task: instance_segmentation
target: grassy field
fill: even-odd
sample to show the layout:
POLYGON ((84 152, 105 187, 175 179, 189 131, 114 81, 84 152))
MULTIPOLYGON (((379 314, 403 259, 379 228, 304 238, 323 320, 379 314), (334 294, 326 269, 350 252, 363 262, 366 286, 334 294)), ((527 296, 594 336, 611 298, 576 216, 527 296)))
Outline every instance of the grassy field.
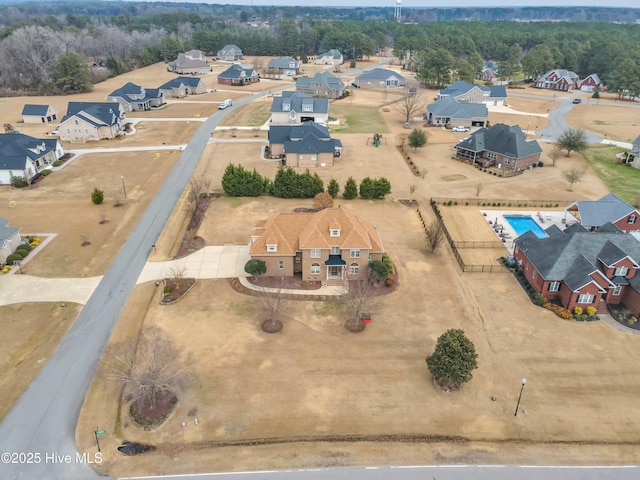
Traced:
POLYGON ((593 146, 584 151, 583 155, 591 167, 602 180, 612 193, 614 193, 629 203, 633 204, 638 197, 638 185, 640 185, 640 170, 633 168, 628 165, 619 165, 616 154, 625 150, 620 147, 599 145, 593 146))
POLYGON ((258 127, 264 125, 269 119, 271 115, 270 109, 272 103, 270 98, 269 101, 263 100, 258 100, 242 107, 225 117, 221 124, 227 126, 249 126, 258 127))
POLYGON ((331 132, 348 133, 388 133, 389 131, 385 121, 382 115, 379 111, 366 107, 342 105, 332 105, 330 108, 330 115, 339 118, 342 123, 337 127, 331 127, 331 132))

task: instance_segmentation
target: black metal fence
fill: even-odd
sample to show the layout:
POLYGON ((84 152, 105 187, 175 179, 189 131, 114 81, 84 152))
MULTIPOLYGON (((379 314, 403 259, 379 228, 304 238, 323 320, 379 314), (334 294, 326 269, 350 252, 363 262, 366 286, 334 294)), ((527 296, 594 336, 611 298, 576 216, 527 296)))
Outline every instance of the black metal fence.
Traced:
POLYGON ((432 205, 453 206, 474 206, 492 208, 490 207, 513 208, 555 208, 564 207, 570 205, 574 201, 562 200, 525 200, 503 199, 469 198, 439 197, 432 197, 431 200, 432 205))

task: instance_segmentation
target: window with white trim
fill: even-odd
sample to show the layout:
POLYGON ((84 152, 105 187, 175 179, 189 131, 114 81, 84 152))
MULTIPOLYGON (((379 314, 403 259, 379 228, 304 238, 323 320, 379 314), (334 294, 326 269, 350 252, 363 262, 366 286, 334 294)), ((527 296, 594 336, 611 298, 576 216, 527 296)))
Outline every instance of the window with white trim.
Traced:
POLYGON ((595 296, 592 294, 580 294, 577 299, 577 303, 586 304, 590 304, 594 302, 595 296))
POLYGON ((627 219, 627 224, 635 224, 636 222, 637 217, 634 215, 630 215, 627 219))
POLYGON ((548 291, 552 292, 556 292, 559 291, 560 282, 556 281, 551 281, 553 282, 550 282, 548 287, 548 291))
POLYGON ((618 285, 614 287, 613 294, 615 296, 616 296, 620 295, 622 288, 622 286, 618 285))
POLYGON ((267 252, 273 253, 277 252, 277 244, 268 244, 266 245, 267 249, 267 252))
POLYGON ((532 274, 532 279, 535 279, 537 275, 537 272, 534 268, 532 274))
POLYGON ((626 267, 620 267, 615 269, 614 274, 616 276, 626 276, 626 275, 628 272, 628 268, 626 267))
POLYGON ((359 272, 359 265, 355 263, 354 263, 350 265, 349 270, 349 274, 353 275, 357 275, 359 272))
POLYGON ((340 247, 338 246, 332 246, 330 251, 331 255, 339 255, 340 253, 340 247))
POLYGON ((321 274, 320 273, 320 265, 317 263, 315 263, 311 265, 310 269, 310 273, 313 275, 321 274))
POLYGON ((350 252, 350 258, 360 258, 360 249, 351 249, 350 252))
POLYGON ((340 229, 330 229, 330 237, 340 237, 340 229))
POLYGON ((285 269, 284 268, 284 261, 280 260, 278 263, 278 268, 281 270, 285 269))
POLYGON ((372 254, 369 254, 368 256, 368 260, 370 263, 373 259, 372 254))
POLYGON ((319 249, 311 249, 310 253, 310 257, 313 258, 321 258, 321 250, 319 249))

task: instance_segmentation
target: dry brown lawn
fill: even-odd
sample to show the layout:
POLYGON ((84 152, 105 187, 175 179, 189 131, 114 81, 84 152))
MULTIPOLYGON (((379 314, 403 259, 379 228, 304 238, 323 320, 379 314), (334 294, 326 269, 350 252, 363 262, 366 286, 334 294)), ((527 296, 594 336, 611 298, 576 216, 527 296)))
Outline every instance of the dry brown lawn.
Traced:
POLYGON ((599 134, 609 139, 627 142, 631 143, 640 133, 640 123, 638 106, 632 107, 625 107, 623 102, 620 106, 613 106, 601 104, 596 104, 594 99, 590 99, 589 103, 577 105, 570 111, 566 117, 567 122, 574 127, 594 132, 599 134))
MULTIPOLYGON (((409 184, 418 185, 416 196, 428 218, 433 218, 427 203, 431 196, 473 197, 481 183, 481 197, 489 199, 596 199, 608 191, 578 154, 560 158, 554 168, 548 156, 552 146, 543 145, 545 166, 510 179, 491 176, 450 158, 458 135, 439 128, 428 128, 429 145, 410 155, 426 176, 414 177, 396 147, 405 131, 397 111, 383 113, 390 132, 379 149, 365 144, 371 134, 339 134, 345 151, 334 167, 316 170, 325 182, 334 176, 342 186, 348 177, 387 176, 394 190, 385 201, 336 201, 378 225, 386 248, 398 269, 399 287, 376 306, 372 324, 361 334, 350 334, 342 327, 346 317, 340 306, 324 302, 287 302, 283 318, 284 332, 269 336, 258 329, 264 315, 256 299, 233 291, 225 280, 199 281, 186 298, 171 307, 157 305, 162 288, 150 283, 134 287, 111 341, 135 337, 143 324, 163 327, 193 360, 176 413, 153 434, 135 430, 121 411, 119 389, 102 375, 109 361, 105 356, 84 405, 76 432, 80 450, 95 450, 94 426, 104 426, 105 471, 112 475, 124 475, 347 465, 441 463, 638 463, 636 443, 640 412, 632 407, 640 392, 640 369, 630 360, 637 349, 637 337, 621 334, 600 322, 585 324, 564 321, 534 306, 509 274, 462 274, 446 245, 430 255, 416 211, 396 201, 409 196, 409 184), (480 367, 460 393, 447 396, 434 388, 424 362, 440 334, 451 328, 463 328, 478 350, 480 367), (434 438, 434 443, 314 442, 337 435, 360 435, 363 441, 381 433, 434 438), (124 438, 156 444, 158 451, 130 459, 113 452, 124 438), (216 447, 216 442, 242 441, 266 438, 285 439, 279 445, 216 447), (587 169, 583 181, 570 192, 561 170, 574 167, 587 169), (522 376, 529 380, 517 419, 513 415, 522 376), (436 441, 451 436, 470 440, 466 442, 436 441)), ((58 238, 27 266, 28 272, 45 276, 102 274, 178 157, 178 152, 84 156, 48 178, 35 190, 0 190, 0 203, 17 202, 17 207, 2 212, 21 231, 57 232, 58 238), (88 200, 92 186, 104 187, 107 198, 105 207, 97 207, 88 200), (122 208, 111 206, 119 194, 121 174, 127 179, 129 197, 122 208), (110 223, 99 225, 101 208, 105 209, 110 223), (80 248, 81 235, 87 235, 92 245, 80 248)), ((255 220, 312 203, 308 200, 261 199, 214 199, 200 232, 209 244, 246 243, 255 220)), ((273 178, 278 163, 259 160, 260 143, 239 142, 207 145, 195 175, 212 178, 212 190, 221 190, 220 179, 226 165, 233 160, 273 178)), ((92 95, 103 97, 128 80, 154 87, 173 77, 161 63, 102 83, 92 95)), ((184 197, 177 207, 151 258, 161 260, 171 255, 185 228, 184 197)), ((181 144, 200 123, 179 122, 155 131, 153 122, 142 122, 140 137, 181 144)), ((39 341, 18 337, 9 351, 32 351, 39 341)), ((359 91, 353 100, 381 108, 380 98, 359 91)), ((1 99, 3 111, 19 112, 25 100, 1 99)), ((42 327, 42 333, 64 331, 58 324, 42 327)), ((549 98, 551 93, 527 88, 526 92, 549 98)), ((27 316, 41 317, 45 311, 29 309, 27 316)), ((37 372, 37 364, 28 356, 29 372, 37 372)), ((8 307, 1 307, 0 318, 7 318, 8 307)))

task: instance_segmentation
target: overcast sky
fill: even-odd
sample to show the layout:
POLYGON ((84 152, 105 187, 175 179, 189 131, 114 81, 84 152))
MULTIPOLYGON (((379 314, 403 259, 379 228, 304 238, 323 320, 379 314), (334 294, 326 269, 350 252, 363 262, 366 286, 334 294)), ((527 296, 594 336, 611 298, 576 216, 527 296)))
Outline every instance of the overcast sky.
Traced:
MULTIPOLYGON (((636 0, 512 0, 466 0, 455 5, 449 0, 402 0, 402 7, 460 7, 458 8, 485 6, 495 7, 550 6, 589 6, 612 7, 627 7, 640 8, 640 2, 636 0)), ((261 6, 279 5, 296 6, 302 4, 306 6, 388 6, 392 8, 395 4, 395 0, 233 0, 229 1, 219 0, 193 0, 199 3, 232 4, 250 6, 250 5, 261 6)), ((191 1, 189 0, 177 0, 181 1, 191 1)))

